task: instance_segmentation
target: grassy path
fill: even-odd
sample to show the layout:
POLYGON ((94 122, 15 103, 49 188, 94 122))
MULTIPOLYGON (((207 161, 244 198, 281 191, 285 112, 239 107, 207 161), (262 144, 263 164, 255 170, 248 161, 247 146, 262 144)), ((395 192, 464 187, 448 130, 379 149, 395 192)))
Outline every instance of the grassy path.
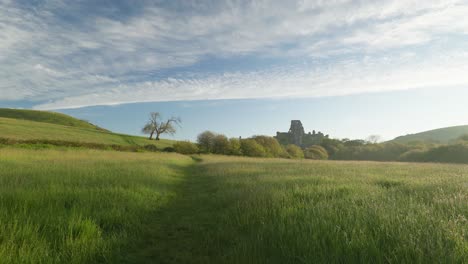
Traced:
MULTIPOLYGON (((179 185, 176 190, 177 195, 174 199, 156 213, 151 221, 146 223, 148 232, 144 234, 141 241, 137 245, 134 252, 129 254, 135 257, 128 262, 137 263, 216 263, 216 257, 219 256, 221 248, 227 246, 218 244, 223 242, 223 232, 216 229, 219 225, 217 217, 223 209, 223 205, 221 201, 214 199, 214 193, 219 191, 213 184, 211 177, 204 176, 203 167, 198 160, 197 163, 189 166, 184 169, 186 177, 184 182, 179 185)), ((224 241, 226 245, 228 241, 224 241)))

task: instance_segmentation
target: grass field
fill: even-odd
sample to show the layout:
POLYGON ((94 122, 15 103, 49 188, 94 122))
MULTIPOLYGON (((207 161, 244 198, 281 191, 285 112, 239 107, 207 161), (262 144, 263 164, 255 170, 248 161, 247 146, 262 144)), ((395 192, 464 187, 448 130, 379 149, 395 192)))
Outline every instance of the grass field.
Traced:
POLYGON ((174 154, 132 153, 84 150, 21 150, 8 147, 0 149, 0 259, 2 263, 94 263, 99 262, 116 263, 363 263, 466 263, 468 259, 468 166, 431 164, 351 162, 322 162, 204 156, 192 158, 174 154))
POLYGON ((171 146, 174 141, 170 140, 162 139, 158 141, 152 140, 151 141, 144 137, 133 136, 113 133, 101 130, 90 128, 78 127, 25 120, 18 119, 2 118, 0 116, 0 137, 5 138, 21 140, 35 140, 39 139, 54 140, 89 143, 109 144, 122 145, 126 146, 133 145, 142 146, 150 144, 156 145, 160 149, 171 146))

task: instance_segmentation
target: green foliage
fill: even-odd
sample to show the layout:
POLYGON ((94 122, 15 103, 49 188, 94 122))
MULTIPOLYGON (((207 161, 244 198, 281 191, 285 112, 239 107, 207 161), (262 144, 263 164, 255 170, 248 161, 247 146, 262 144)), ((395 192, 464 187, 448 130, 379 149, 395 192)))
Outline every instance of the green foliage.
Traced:
MULTIPOLYGON (((320 143, 320 147, 321 145, 327 152, 330 156, 331 156, 335 155, 338 151, 344 147, 344 143, 341 141, 337 139, 323 138, 320 143)), ((350 142, 348 141, 343 141, 346 142, 350 142)))
POLYGON ((303 150, 299 147, 295 145, 292 144, 288 144, 285 149, 288 154, 290 158, 295 159, 302 159, 304 158, 304 154, 303 150))
POLYGON ((218 134, 214 136, 213 141, 212 153, 217 154, 227 155, 231 153, 231 147, 230 143, 228 139, 225 135, 219 134, 218 134))
POLYGON ((213 151, 214 138, 216 135, 216 134, 210 131, 204 131, 197 136, 197 142, 199 146, 200 151, 203 153, 212 153, 213 151))
POLYGON ((175 152, 188 155, 192 154, 196 154, 199 153, 199 149, 197 145, 191 142, 187 141, 177 141, 173 146, 175 152))
POLYGON ((240 139, 236 138, 231 138, 229 139, 230 149, 230 155, 235 155, 239 156, 242 155, 241 148, 241 143, 240 139))
POLYGON ((266 136, 254 136, 253 138, 256 142, 262 146, 265 151, 266 158, 267 157, 287 157, 287 153, 285 151, 276 139, 272 137, 266 136))
POLYGON ((309 147, 304 150, 304 155, 306 159, 320 160, 324 160, 328 159, 328 154, 325 148, 322 147, 317 145, 316 145, 309 147))
POLYGON ((468 163, 468 143, 459 143, 461 144, 447 145, 441 146, 434 148, 430 149, 423 154, 421 158, 423 162, 435 162, 458 163, 468 163))
POLYGON ((266 152, 262 145, 259 144, 256 140, 252 139, 242 139, 241 142, 241 151, 245 156, 254 157, 264 157, 266 156, 266 152))

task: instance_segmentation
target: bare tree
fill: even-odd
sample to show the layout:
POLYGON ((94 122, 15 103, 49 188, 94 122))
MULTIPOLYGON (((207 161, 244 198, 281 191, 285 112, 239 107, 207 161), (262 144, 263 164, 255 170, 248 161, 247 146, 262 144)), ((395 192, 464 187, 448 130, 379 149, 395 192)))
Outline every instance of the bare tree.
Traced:
POLYGON ((372 144, 374 144, 378 143, 382 141, 382 137, 379 135, 371 135, 365 140, 368 142, 372 144))
POLYGON ((175 125, 180 125, 181 121, 182 120, 178 117, 172 117, 164 121, 163 122, 162 117, 159 112, 151 112, 149 120, 145 126, 143 127, 142 132, 150 135, 149 137, 150 141, 153 137, 153 135, 156 135, 156 140, 160 140, 160 135, 165 133, 170 134, 172 135, 176 133, 176 129, 175 125))

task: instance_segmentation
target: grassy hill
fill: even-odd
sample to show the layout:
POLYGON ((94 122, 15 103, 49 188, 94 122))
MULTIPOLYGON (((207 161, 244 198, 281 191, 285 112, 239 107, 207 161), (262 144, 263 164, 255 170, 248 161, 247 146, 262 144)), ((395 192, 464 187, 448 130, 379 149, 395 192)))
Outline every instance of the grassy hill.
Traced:
POLYGON ((171 147, 174 141, 170 140, 151 141, 144 137, 135 136, 113 133, 89 123, 63 114, 49 112, 25 110, 0 109, 0 138, 4 138, 16 140, 49 140, 73 142, 129 146, 142 146, 150 144, 155 145, 159 148, 171 147))
POLYGON ((446 144, 456 140, 462 136, 468 134, 468 125, 464 126, 457 126, 437 129, 423 132, 419 133, 402 136, 396 138, 391 142, 406 143, 418 141, 425 141, 429 142, 446 144))
POLYGON ((0 117, 32 121, 62 125, 83 128, 94 129, 106 131, 106 130, 101 128, 86 121, 74 118, 70 116, 63 114, 54 112, 42 111, 30 110, 16 109, 0 108, 0 117))

